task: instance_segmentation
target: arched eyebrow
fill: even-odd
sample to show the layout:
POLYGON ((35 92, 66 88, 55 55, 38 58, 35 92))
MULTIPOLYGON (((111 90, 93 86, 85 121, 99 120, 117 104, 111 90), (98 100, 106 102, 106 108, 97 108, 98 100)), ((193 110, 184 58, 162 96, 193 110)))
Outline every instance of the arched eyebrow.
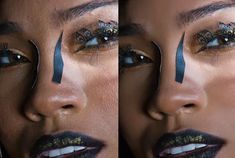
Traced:
POLYGON ((60 11, 56 11, 55 15, 54 13, 52 19, 56 19, 54 21, 57 27, 58 26, 63 25, 63 24, 72 20, 75 18, 82 16, 85 14, 90 12, 98 8, 103 7, 108 5, 112 5, 119 2, 117 1, 119 0, 93 0, 91 1, 86 3, 69 9, 60 11))
POLYGON ((135 23, 131 23, 127 24, 119 26, 119 36, 130 36, 143 34, 145 31, 143 27, 139 24, 135 23))
POLYGON ((184 26, 195 21, 200 19, 206 16, 208 16, 220 10, 228 8, 235 7, 235 3, 234 0, 230 1, 232 2, 224 2, 220 1, 218 2, 214 2, 210 4, 194 9, 189 11, 180 13, 177 17, 177 21, 179 25, 180 26, 184 26))
POLYGON ((9 21, 4 21, 6 22, 1 22, 0 25, 0 36, 5 35, 7 35, 13 33, 17 33, 22 31, 22 29, 17 23, 9 21))
MULTIPOLYGON (((54 22, 55 22, 57 27, 60 25, 65 23, 66 22, 70 21, 79 16, 81 16, 93 10, 104 6, 111 5, 118 2, 118 0, 92 0, 92 1, 69 9, 64 11, 57 11, 55 15, 54 13, 52 18, 54 22)), ((19 24, 15 22, 9 21, 2 21, 4 22, 0 22, 0 36, 7 35, 14 33, 19 33, 23 31, 19 24)))

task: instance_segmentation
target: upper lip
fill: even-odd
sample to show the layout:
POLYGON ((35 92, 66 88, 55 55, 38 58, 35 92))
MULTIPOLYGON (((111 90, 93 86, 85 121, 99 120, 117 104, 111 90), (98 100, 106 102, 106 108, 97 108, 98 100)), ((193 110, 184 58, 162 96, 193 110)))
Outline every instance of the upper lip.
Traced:
POLYGON ((216 152, 224 145, 225 141, 222 139, 215 136, 210 135, 210 134, 197 131, 191 129, 187 129, 189 130, 186 130, 174 133, 169 133, 165 134, 160 138, 156 144, 153 149, 153 152, 156 158, 161 158, 170 157, 174 158, 175 157, 184 157, 188 151, 183 151, 186 150, 193 149, 192 151, 190 150, 191 154, 193 150, 194 151, 197 151, 194 149, 206 148, 207 146, 207 149, 214 147, 215 149, 215 147, 217 148, 212 151, 216 152), (166 153, 173 152, 174 149, 175 155, 166 155, 168 154, 166 153), (179 154, 177 156, 177 152, 178 150, 179 154))
POLYGON ((62 149, 66 150, 66 148, 71 148, 75 147, 80 149, 84 152, 92 150, 94 152, 91 154, 95 155, 105 146, 103 142, 90 137, 82 134, 68 131, 69 132, 65 132, 53 135, 45 135, 38 139, 33 146, 30 152, 30 157, 33 158, 37 158, 46 157, 41 155, 47 153, 48 155, 50 151, 55 151, 57 150, 61 152, 62 149))

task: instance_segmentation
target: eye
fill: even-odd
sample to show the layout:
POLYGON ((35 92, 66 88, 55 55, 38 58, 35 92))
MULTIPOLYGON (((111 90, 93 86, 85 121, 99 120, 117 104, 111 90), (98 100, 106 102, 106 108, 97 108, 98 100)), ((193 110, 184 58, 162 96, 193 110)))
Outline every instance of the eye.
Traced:
POLYGON ((83 50, 95 49, 104 48, 109 46, 116 42, 118 39, 118 25, 116 22, 112 21, 108 23, 102 22, 104 21, 99 21, 98 25, 94 31, 92 31, 86 28, 81 29, 78 33, 77 31, 75 35, 77 46, 78 44, 78 50, 77 48, 76 52, 83 50))
POLYGON ((2 49, 4 50, 0 50, 0 68, 4 68, 17 65, 19 64, 28 63, 30 62, 27 58, 20 54, 19 54, 17 50, 2 49))
POLYGON ((196 35, 197 40, 199 44, 201 47, 197 52, 205 51, 207 50, 220 49, 234 46, 235 44, 235 35, 234 24, 228 24, 220 23, 219 26, 219 30, 218 30, 215 32, 211 32, 207 30, 202 31, 196 35))
POLYGON ((139 50, 131 49, 127 48, 129 49, 124 50, 126 49, 122 49, 120 50, 119 61, 120 67, 121 69, 125 68, 129 68, 141 65, 153 63, 153 60, 148 57, 142 54, 144 54, 143 52, 139 50))

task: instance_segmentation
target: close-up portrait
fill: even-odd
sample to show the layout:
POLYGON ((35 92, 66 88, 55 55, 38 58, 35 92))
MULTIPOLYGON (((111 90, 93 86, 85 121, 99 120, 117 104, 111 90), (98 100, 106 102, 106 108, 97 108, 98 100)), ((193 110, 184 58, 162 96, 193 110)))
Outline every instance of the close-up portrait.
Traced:
POLYGON ((0 158, 118 158, 118 75, 119 71, 118 66, 118 0, 0 0, 0 113, 0 158))
POLYGON ((235 126, 235 101, 234 97, 235 89, 235 0, 173 0, 120 0, 119 53, 119 126, 120 134, 119 143, 120 156, 132 158, 232 158, 235 154, 235 139, 233 131, 235 126))

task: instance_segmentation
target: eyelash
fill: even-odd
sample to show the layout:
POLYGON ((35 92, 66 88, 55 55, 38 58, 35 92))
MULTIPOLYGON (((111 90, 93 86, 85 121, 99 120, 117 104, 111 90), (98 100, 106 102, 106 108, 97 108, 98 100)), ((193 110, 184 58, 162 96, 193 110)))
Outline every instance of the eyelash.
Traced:
POLYGON ((213 33, 207 30, 201 31, 200 33, 196 34, 196 38, 200 46, 202 47, 196 52, 199 53, 203 51, 212 51, 224 49, 235 46, 235 31, 233 27, 235 24, 233 23, 228 24, 220 23, 219 25, 220 29, 213 33))
POLYGON ((143 51, 132 49, 129 45, 128 47, 122 48, 120 48, 119 53, 119 65, 120 71, 121 71, 126 68, 130 68, 135 67, 141 65, 143 65, 153 63, 153 60, 146 56, 141 53, 143 51))
POLYGON ((90 30, 86 28, 84 28, 79 31, 75 33, 75 44, 80 46, 74 51, 77 52, 84 50, 98 50, 101 48, 106 48, 111 46, 115 44, 118 39, 118 26, 117 22, 112 21, 107 23, 102 21, 99 21, 98 24, 98 28, 96 25, 96 29, 93 31, 90 30))

